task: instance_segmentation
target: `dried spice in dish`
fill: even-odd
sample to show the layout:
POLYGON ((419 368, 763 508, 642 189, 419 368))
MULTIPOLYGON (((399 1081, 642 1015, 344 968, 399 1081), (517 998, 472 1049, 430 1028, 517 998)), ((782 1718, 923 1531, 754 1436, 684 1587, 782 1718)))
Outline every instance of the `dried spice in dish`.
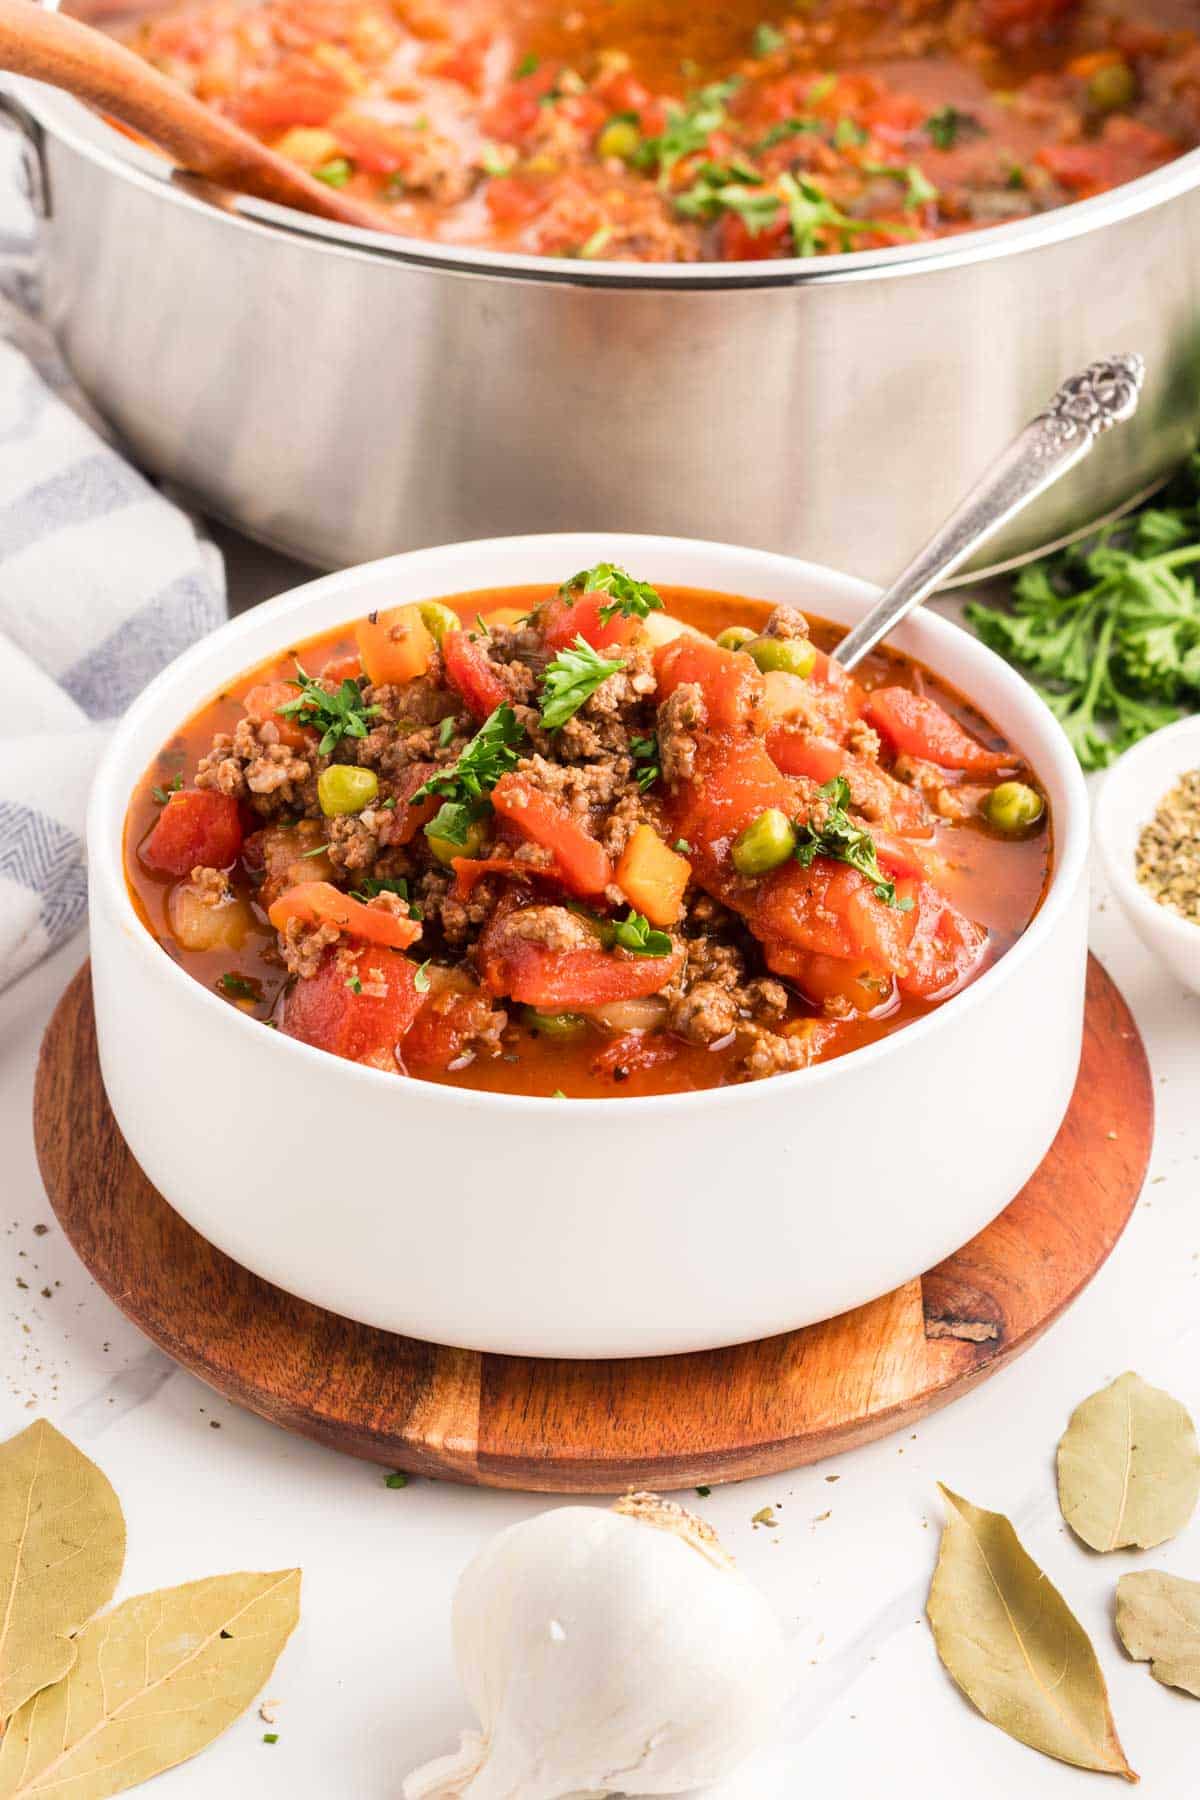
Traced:
POLYGON ((1200 768, 1186 772, 1161 801, 1152 821, 1142 829, 1138 844, 1136 878, 1158 903, 1189 921, 1200 923, 1200 768))

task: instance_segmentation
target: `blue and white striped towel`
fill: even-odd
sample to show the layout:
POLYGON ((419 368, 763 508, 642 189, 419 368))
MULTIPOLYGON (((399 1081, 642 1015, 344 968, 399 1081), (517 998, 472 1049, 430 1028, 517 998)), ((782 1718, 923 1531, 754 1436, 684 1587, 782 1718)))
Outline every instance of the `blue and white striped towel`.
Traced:
POLYGON ((49 336, 36 321, 32 214, 25 197, 16 138, 0 129, 0 989, 7 985, 84 924, 86 893, 82 832, 90 778, 111 723, 162 666, 225 617, 224 574, 216 547, 200 537, 187 515, 169 502, 125 461, 67 372, 49 336))

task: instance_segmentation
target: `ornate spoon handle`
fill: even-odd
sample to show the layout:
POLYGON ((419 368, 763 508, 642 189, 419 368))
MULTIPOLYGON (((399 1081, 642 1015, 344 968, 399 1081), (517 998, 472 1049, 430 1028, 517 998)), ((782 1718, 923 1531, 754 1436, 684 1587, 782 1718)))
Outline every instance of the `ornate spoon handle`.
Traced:
POLYGON ((1097 361, 1060 386, 1047 408, 1026 426, 866 616, 832 652, 836 661, 849 671, 941 583, 995 533, 1085 457, 1101 434, 1135 414, 1146 367, 1141 355, 1124 353, 1097 361))

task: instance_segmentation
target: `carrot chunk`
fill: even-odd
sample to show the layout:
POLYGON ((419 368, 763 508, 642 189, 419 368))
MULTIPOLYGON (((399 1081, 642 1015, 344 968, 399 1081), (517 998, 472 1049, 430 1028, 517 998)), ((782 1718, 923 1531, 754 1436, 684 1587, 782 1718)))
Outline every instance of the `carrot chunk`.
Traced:
POLYGON ((357 900, 326 881, 311 881, 290 888, 271 904, 268 914, 271 925, 281 932, 289 920, 295 918, 307 924, 333 923, 348 936, 364 943, 403 949, 416 942, 421 936, 421 924, 416 920, 357 900))

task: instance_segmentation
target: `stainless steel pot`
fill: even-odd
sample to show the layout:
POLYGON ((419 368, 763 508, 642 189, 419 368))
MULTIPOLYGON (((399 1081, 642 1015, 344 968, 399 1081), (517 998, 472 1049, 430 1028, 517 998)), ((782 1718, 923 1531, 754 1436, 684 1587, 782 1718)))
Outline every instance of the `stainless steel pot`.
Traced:
POLYGON ((795 553, 875 580, 891 575, 1062 377, 1105 352, 1140 349, 1149 367, 1140 415, 989 548, 993 568, 1065 537, 1151 489, 1190 446, 1200 422, 1200 151, 1105 196, 1019 223, 924 245, 842 257, 737 265, 637 266, 502 256, 348 231, 251 201, 226 206, 179 183, 162 160, 135 147, 63 95, 22 83, 20 94, 43 171, 48 306, 76 375, 146 464, 249 533, 320 566, 341 566, 404 548, 519 531, 610 529, 705 536, 795 553))

